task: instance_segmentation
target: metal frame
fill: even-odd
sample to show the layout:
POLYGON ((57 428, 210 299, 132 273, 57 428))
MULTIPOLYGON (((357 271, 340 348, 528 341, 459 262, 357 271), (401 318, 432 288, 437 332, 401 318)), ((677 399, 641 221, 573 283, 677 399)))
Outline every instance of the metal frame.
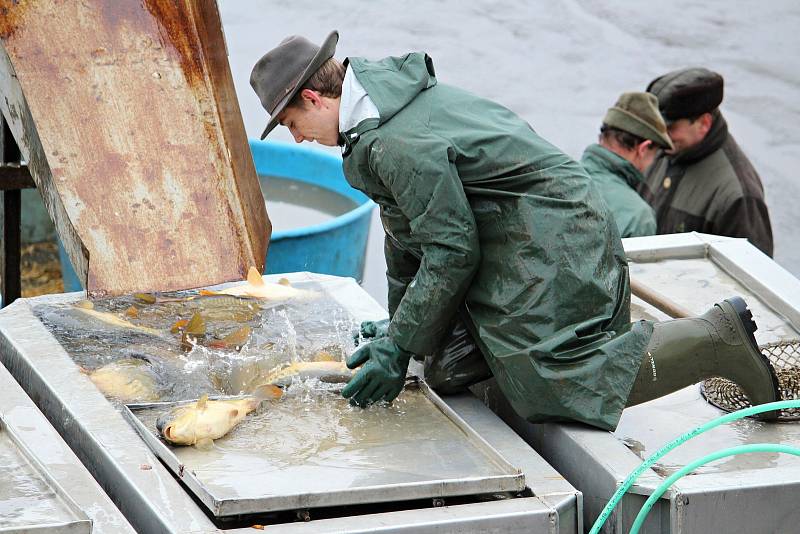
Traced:
POLYGON ((35 523, 18 527, 0 527, 0 533, 7 534, 22 534, 33 531, 50 532, 69 534, 92 534, 92 521, 70 497, 60 484, 53 477, 48 470, 29 449, 17 434, 13 426, 8 425, 0 415, 0 433, 5 433, 22 458, 30 465, 33 470, 47 485, 53 492, 53 500, 61 502, 71 518, 66 519, 54 517, 49 523, 35 523))
MULTIPOLYGON (((218 532, 217 528, 168 470, 152 453, 136 432, 80 371, 56 340, 31 312, 32 304, 77 301, 84 295, 80 292, 20 300, 0 313, 0 359, 18 380, 132 524, 138 531, 152 533, 183 533, 218 532)), ((290 533, 335 532, 351 534, 379 530, 384 533, 477 532, 491 530, 513 533, 578 533, 583 531, 582 495, 471 394, 444 397, 444 402, 506 459, 521 469, 533 496, 488 502, 389 512, 270 526, 270 531, 290 533)), ((351 279, 305 273, 284 275, 293 282, 324 280, 337 286, 332 295, 358 320, 378 319, 387 313, 351 279)), ((228 530, 233 534, 254 532, 248 528, 228 530)))
POLYGON ((625 239, 623 242, 628 259, 632 261, 657 261, 663 259, 682 259, 706 257, 749 290, 757 295, 776 312, 797 328, 800 324, 800 281, 766 255, 743 238, 733 238, 703 234, 692 232, 692 233, 642 237, 625 239))
MULTIPOLYGON (((586 526, 591 525, 615 490, 643 460, 622 441, 650 443, 645 457, 670 440, 704 422, 724 414, 701 398, 699 384, 661 398, 626 410, 615 434, 576 424, 531 424, 517 417, 495 385, 490 384, 481 391, 490 406, 549 462, 584 494, 584 519, 586 526)), ((800 491, 800 462, 793 458, 771 458, 765 461, 756 457, 726 465, 726 469, 699 471, 678 481, 652 509, 641 533, 728 532, 795 532, 800 520, 796 497, 800 491)), ((800 282, 785 270, 745 240, 693 233, 623 239, 629 260, 654 261, 669 259, 708 258, 753 293, 795 328, 800 327, 800 282)), ((710 432, 693 439, 688 453, 671 453, 663 459, 673 465, 682 464, 687 455, 694 459, 724 447, 747 443, 800 443, 800 426, 791 423, 771 424, 747 420, 722 434, 710 432)), ((636 515, 646 499, 665 478, 649 468, 630 489, 608 521, 604 532, 627 533, 636 515)))
POLYGON ((217 517, 290 510, 300 510, 326 506, 339 506, 420 499, 508 492, 519 492, 525 489, 524 474, 517 468, 513 466, 483 439, 460 417, 450 408, 423 382, 411 379, 405 386, 419 388, 435 408, 439 410, 463 433, 467 436, 471 444, 506 474, 492 476, 470 477, 455 479, 432 479, 424 481, 355 487, 336 491, 306 491, 301 493, 283 494, 274 488, 259 498, 237 499, 220 495, 203 483, 192 471, 191 466, 183 464, 180 458, 139 419, 135 412, 156 407, 169 407, 190 404, 186 402, 149 403, 127 404, 122 413, 151 449, 217 517))
MULTIPOLYGON (((31 463, 72 510, 76 511, 76 520, 73 525, 60 525, 64 532, 93 532, 97 534, 134 534, 133 529, 48 421, 5 368, 0 365, 0 425, 31 463)), ((16 532, 19 530, 0 528, 0 532, 16 532)), ((25 527, 22 532, 33 532, 32 528, 25 527)), ((46 528, 42 525, 41 532, 47 532, 46 528)))
POLYGON ((21 273, 20 269, 21 253, 21 190, 36 187, 26 165, 22 164, 20 150, 2 113, 0 113, 0 194, 2 198, 0 205, 0 224, 2 224, 2 246, 0 246, 0 284, 2 296, 2 306, 6 306, 21 296, 21 273))

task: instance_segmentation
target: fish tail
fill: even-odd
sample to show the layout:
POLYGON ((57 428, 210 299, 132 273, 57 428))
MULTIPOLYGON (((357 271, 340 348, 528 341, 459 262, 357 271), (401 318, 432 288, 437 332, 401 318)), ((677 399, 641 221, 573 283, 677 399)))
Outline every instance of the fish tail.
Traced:
POLYGON ((264 384, 259 386, 254 390, 253 395, 259 402, 265 400, 275 400, 280 398, 283 394, 283 390, 279 387, 275 385, 271 384, 264 384))

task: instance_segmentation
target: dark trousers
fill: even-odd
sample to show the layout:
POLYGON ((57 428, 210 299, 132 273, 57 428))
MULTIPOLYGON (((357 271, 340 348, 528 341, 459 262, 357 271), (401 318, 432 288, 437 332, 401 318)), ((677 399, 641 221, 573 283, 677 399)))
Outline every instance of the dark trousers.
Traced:
POLYGON ((429 386, 438 392, 444 394, 451 394, 463 391, 469 386, 487 379, 493 376, 483 355, 468 331, 460 314, 456 314, 450 326, 450 332, 441 348, 435 354, 424 356, 424 377, 429 386))

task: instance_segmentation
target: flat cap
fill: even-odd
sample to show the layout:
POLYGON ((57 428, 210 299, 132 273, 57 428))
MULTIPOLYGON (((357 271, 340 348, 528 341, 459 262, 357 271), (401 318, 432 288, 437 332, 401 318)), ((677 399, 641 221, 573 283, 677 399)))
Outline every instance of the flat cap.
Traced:
POLYGON ((647 91, 657 96, 661 113, 668 123, 683 118, 690 118, 715 110, 721 103, 723 99, 723 79, 721 75, 705 68, 693 67, 670 72, 653 80, 647 87, 647 91))
POLYGON ((656 96, 650 93, 640 92, 628 92, 622 94, 614 106, 608 109, 603 123, 609 126, 629 133, 641 138, 649 140, 664 148, 672 149, 673 145, 667 133, 667 128, 658 108, 658 102, 656 96))

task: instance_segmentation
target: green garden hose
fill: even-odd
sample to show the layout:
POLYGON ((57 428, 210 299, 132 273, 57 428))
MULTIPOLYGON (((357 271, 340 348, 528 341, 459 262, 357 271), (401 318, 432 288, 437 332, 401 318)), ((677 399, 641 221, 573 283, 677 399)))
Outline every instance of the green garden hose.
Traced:
POLYGON ((796 456, 800 456, 800 449, 786 445, 774 444, 751 444, 747 445, 734 447, 717 451, 692 462, 670 476, 660 485, 656 489, 647 500, 637 515, 629 533, 632 534, 638 534, 641 527, 644 522, 647 515, 654 504, 669 488, 675 481, 703 465, 725 457, 746 453, 765 452, 778 452, 792 454, 796 456))
POLYGON ((591 528, 588 534, 599 534, 600 530, 622 497, 640 475, 662 457, 681 444, 717 426, 752 415, 774 410, 800 408, 800 400, 790 400, 769 403, 751 407, 726 414, 700 426, 676 438, 660 448, 627 477, 611 498, 591 528))

